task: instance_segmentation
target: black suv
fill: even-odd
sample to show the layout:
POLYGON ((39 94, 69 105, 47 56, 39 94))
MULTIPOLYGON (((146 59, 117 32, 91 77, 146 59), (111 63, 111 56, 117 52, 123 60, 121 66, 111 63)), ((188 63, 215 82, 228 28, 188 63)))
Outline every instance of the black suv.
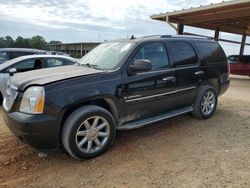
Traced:
POLYGON ((101 44, 81 59, 79 65, 60 67, 22 73, 13 77, 8 86, 7 95, 4 100, 5 121, 10 130, 24 142, 42 152, 57 149, 61 144, 69 154, 78 159, 91 158, 103 153, 113 142, 117 130, 125 130, 137 128, 183 114, 190 113, 197 118, 204 119, 211 117, 217 107, 217 97, 225 92, 229 86, 228 67, 226 55, 218 43, 209 39, 184 36, 155 36, 136 39, 111 41, 101 44))

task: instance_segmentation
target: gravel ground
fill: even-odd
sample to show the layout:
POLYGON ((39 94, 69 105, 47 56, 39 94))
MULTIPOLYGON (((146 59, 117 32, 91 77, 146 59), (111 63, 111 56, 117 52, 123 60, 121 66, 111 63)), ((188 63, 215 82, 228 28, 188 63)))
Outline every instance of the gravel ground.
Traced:
POLYGON ((230 88, 226 94, 219 98, 218 108, 213 117, 207 120, 201 121, 186 115, 171 119, 162 123, 136 130, 119 132, 112 148, 103 155, 97 158, 80 162, 61 152, 52 153, 47 156, 40 154, 21 143, 13 136, 5 126, 3 121, 0 121, 0 187, 141 187, 235 187, 250 187, 250 92, 250 79, 247 77, 237 77, 233 76, 231 80, 231 84, 230 88))

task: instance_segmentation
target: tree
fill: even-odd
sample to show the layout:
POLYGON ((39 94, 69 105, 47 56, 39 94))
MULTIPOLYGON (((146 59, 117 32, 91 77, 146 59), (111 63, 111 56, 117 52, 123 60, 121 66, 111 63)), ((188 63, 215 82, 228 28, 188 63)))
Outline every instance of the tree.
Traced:
POLYGON ((14 41, 12 37, 10 36, 6 36, 5 39, 6 43, 6 47, 12 47, 14 43, 14 41))
POLYGON ((43 37, 39 36, 35 36, 30 39, 30 44, 33 48, 40 49, 46 49, 46 45, 47 43, 43 37))
POLYGON ((20 36, 18 36, 15 41, 13 47, 18 47, 19 48, 23 47, 24 48, 25 47, 24 43, 25 45, 24 38, 20 36))
POLYGON ((50 41, 49 44, 62 44, 62 42, 60 41, 50 41))
POLYGON ((7 37, 1 37, 0 40, 0 48, 6 48, 12 46, 13 46, 14 40, 9 36, 5 36, 7 37))
MULTIPOLYGON (((7 48, 11 47, 24 48, 34 48, 39 49, 48 50, 48 48, 47 44, 48 44, 45 39, 41 36, 35 36, 31 38, 24 38, 20 36, 17 37, 16 40, 13 40, 11 36, 8 36, 4 37, 0 37, 0 48, 7 48)), ((48 43, 50 44, 61 44, 61 42, 59 41, 53 41, 53 40, 48 43)))

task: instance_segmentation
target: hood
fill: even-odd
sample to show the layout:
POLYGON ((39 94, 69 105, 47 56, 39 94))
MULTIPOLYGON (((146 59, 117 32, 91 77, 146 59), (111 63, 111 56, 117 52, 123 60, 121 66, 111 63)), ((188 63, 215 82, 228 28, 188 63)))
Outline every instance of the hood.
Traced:
POLYGON ((38 70, 30 71, 23 73, 16 73, 11 80, 11 84, 16 87, 17 87, 18 90, 24 90, 27 86, 32 85, 44 85, 50 83, 67 79, 81 76, 99 73, 103 72, 103 71, 85 67, 85 66, 74 65, 71 65, 67 66, 63 66, 51 68, 47 68, 38 70))

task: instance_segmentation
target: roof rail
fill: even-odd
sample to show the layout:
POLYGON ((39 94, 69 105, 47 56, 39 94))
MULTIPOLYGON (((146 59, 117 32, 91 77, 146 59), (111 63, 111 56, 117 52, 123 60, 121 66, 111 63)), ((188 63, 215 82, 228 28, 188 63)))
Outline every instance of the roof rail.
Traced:
POLYGON ((156 37, 161 37, 163 35, 150 35, 146 36, 140 37, 143 38, 156 37))
POLYGON ((209 37, 205 36, 195 35, 184 34, 182 35, 171 35, 171 37, 176 38, 189 38, 204 39, 208 39, 212 40, 213 38, 214 37, 209 37))
POLYGON ((151 35, 141 37, 143 38, 158 37, 161 38, 190 38, 205 39, 210 39, 210 40, 214 38, 210 37, 204 36, 195 35, 191 35, 185 34, 187 35, 183 34, 185 35, 151 35))

